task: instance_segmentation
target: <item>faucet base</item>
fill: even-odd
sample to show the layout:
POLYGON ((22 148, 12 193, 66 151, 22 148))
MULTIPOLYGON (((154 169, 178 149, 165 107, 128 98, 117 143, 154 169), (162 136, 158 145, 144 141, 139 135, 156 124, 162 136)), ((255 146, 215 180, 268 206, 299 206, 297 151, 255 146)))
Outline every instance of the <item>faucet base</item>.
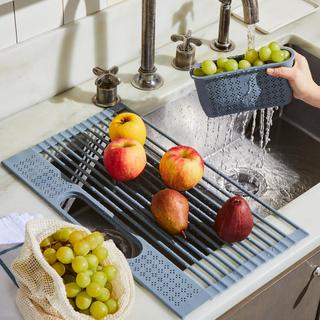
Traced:
POLYGON ((146 73, 140 72, 134 76, 131 82, 131 84, 136 88, 142 90, 149 91, 154 90, 160 88, 163 84, 163 80, 161 76, 159 74, 155 73, 146 73))
POLYGON ((104 108, 112 107, 121 102, 121 98, 117 95, 115 100, 107 102, 105 102, 103 103, 98 100, 97 95, 94 95, 92 99, 92 101, 96 106, 104 108))
POLYGON ((210 47, 214 50, 220 52, 227 52, 231 51, 235 49, 235 45, 233 41, 229 40, 229 42, 227 43, 222 43, 218 42, 218 39, 216 39, 211 42, 210 47))
POLYGON ((190 65, 182 66, 177 65, 177 60, 175 57, 172 61, 172 66, 176 69, 182 71, 187 71, 191 70, 192 66, 198 62, 196 60, 192 61, 192 63, 190 65))

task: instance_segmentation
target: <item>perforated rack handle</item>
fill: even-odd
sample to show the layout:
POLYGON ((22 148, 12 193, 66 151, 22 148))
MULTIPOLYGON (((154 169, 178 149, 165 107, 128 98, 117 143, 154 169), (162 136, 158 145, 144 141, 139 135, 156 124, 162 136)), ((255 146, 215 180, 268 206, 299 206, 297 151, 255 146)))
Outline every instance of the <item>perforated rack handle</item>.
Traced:
POLYGON ((58 170, 42 157, 33 149, 29 149, 2 162, 5 167, 18 175, 21 180, 22 180, 41 196, 45 201, 49 201, 50 205, 56 209, 63 217, 74 223, 78 224, 78 222, 71 217, 66 211, 62 209, 61 204, 63 201, 75 195, 80 195, 84 193, 80 186, 71 183, 61 177, 61 173, 58 170), (50 181, 50 185, 46 182, 50 181))

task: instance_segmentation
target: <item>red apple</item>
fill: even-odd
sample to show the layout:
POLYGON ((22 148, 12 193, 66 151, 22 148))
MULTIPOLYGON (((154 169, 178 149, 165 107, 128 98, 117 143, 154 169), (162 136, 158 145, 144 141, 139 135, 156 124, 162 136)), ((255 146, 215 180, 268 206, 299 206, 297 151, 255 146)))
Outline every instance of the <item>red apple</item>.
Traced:
POLYGON ((144 149, 142 145, 137 141, 132 139, 124 138, 120 138, 113 141, 108 145, 104 151, 103 162, 105 167, 107 171, 113 179, 120 181, 127 181, 135 179, 143 170, 146 164, 146 154, 144 149))
POLYGON ((156 193, 153 197, 151 203, 151 210, 158 224, 165 230, 169 233, 173 235, 181 234, 185 236, 185 231, 188 226, 189 204, 187 199, 181 194, 178 191, 170 189, 165 189, 156 193))
POLYGON ((180 191, 184 191, 193 188, 201 179, 203 175, 204 171, 204 164, 203 160, 197 151, 191 147, 185 146, 177 146, 168 150, 163 156, 160 162, 159 170, 162 178, 165 184, 169 187, 176 190, 180 191))

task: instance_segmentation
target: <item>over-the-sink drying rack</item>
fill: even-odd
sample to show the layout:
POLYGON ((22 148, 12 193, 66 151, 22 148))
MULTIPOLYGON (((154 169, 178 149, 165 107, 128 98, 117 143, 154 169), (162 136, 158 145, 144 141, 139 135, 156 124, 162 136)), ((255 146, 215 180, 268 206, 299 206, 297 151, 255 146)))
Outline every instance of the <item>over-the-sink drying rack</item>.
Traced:
POLYGON ((157 226, 151 214, 150 205, 152 194, 165 187, 159 177, 158 166, 161 157, 168 147, 178 144, 177 142, 146 121, 147 129, 155 139, 148 138, 145 147, 148 162, 143 174, 133 182, 119 183, 112 180, 106 172, 101 161, 104 148, 109 143, 108 130, 109 123, 116 114, 129 109, 125 105, 119 104, 113 108, 104 110, 73 127, 57 134, 50 138, 4 161, 3 165, 22 180, 61 214, 65 219, 75 223, 82 223, 69 213, 65 204, 71 200, 80 199, 92 209, 92 221, 97 215, 117 230, 137 248, 128 260, 136 280, 151 291, 173 311, 183 318, 202 304, 224 291, 264 263, 287 250, 308 234, 254 195, 245 190, 211 165, 205 163, 205 176, 198 186, 184 193, 190 204, 189 226, 186 239, 180 236, 171 236, 157 226), (218 238, 213 229, 213 224, 219 207, 232 195, 216 182, 221 179, 226 180, 247 196, 257 209, 253 212, 255 219, 253 231, 246 240, 231 245, 218 238), (259 215, 259 209, 268 210, 271 218, 262 219, 259 215))

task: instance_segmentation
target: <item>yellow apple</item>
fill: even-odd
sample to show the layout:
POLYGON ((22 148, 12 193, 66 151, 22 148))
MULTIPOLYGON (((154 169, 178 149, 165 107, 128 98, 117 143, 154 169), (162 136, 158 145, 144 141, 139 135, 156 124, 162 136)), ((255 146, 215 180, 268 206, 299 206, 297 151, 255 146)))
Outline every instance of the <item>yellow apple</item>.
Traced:
POLYGON ((137 115, 133 113, 125 112, 121 113, 114 118, 110 124, 109 129, 109 134, 111 141, 119 138, 127 138, 136 140, 144 145, 146 138, 146 128, 144 123, 142 119, 137 115))

